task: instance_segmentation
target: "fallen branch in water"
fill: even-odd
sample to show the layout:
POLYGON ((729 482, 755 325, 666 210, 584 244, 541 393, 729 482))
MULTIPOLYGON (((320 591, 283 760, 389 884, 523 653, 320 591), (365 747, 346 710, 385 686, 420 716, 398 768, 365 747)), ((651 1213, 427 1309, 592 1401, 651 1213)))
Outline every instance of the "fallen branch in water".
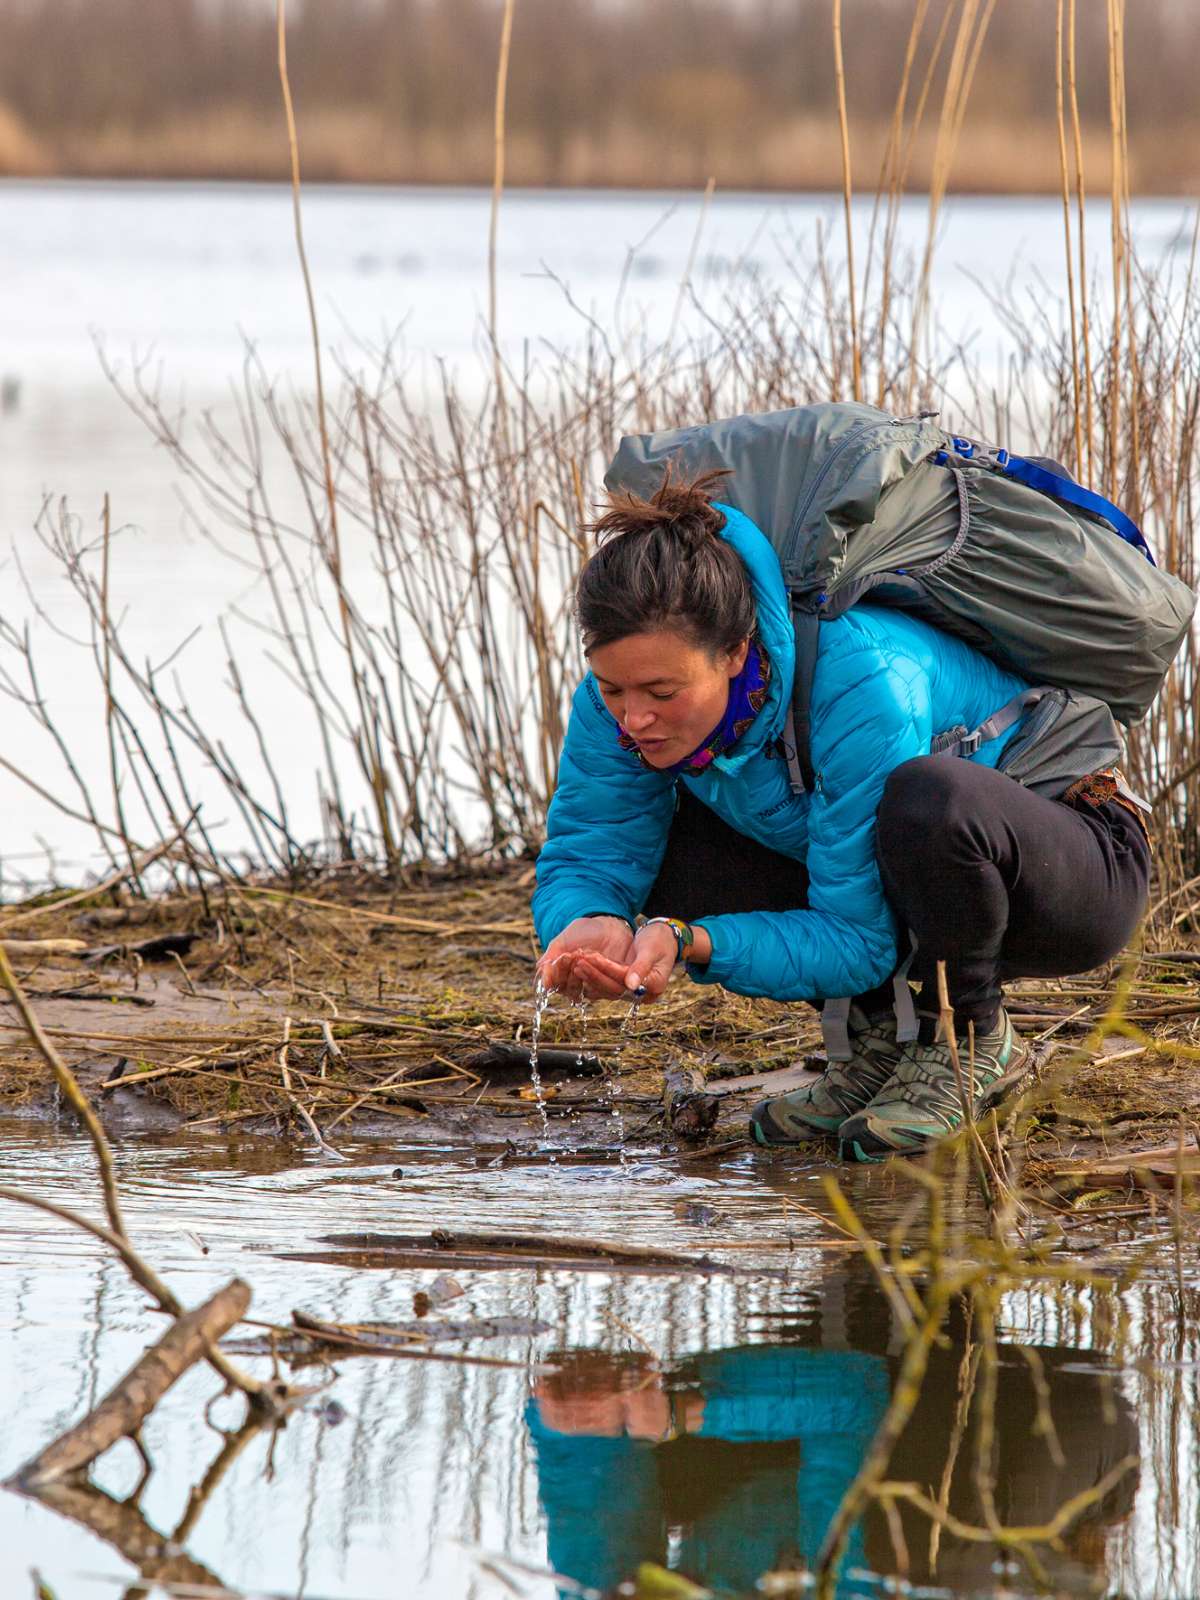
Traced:
POLYGON ((208 1600, 241 1600, 240 1592, 228 1587, 210 1570, 192 1558, 183 1547, 228 1469, 264 1428, 262 1419, 250 1418, 237 1432, 226 1434, 220 1450, 199 1483, 192 1488, 182 1517, 174 1530, 163 1534, 149 1523, 133 1496, 119 1501, 91 1483, 74 1478, 62 1478, 32 1486, 14 1483, 13 1490, 82 1526, 137 1570, 140 1579, 169 1594, 203 1596, 208 1600))
MULTIPOLYGON (((196 1600, 242 1600, 241 1593, 228 1587, 209 1569, 180 1549, 178 1538, 165 1536, 152 1526, 137 1504, 128 1499, 118 1500, 90 1482, 61 1479, 34 1491, 22 1491, 28 1498, 84 1528, 136 1569, 142 1582, 155 1585, 155 1591, 196 1600)), ((125 1592, 132 1596, 147 1591, 136 1587, 125 1592)))
MULTIPOLYGON (((0 1196, 47 1212, 84 1229, 114 1247, 134 1279, 168 1315, 178 1318, 185 1314, 182 1303, 134 1247, 128 1236, 116 1183, 112 1151, 98 1117, 82 1091, 75 1077, 41 1026, 13 972, 6 953, 0 947, 0 979, 6 987, 28 1033, 51 1072, 65 1100, 78 1115, 93 1146, 100 1172, 102 1192, 109 1226, 106 1230, 76 1213, 13 1188, 0 1188, 0 1196)), ((264 1415, 280 1414, 291 1401, 286 1385, 263 1383, 240 1371, 210 1340, 204 1340, 206 1360, 230 1388, 242 1391, 252 1409, 264 1415)))
MULTIPOLYGON (((611 1272, 734 1274, 740 1269, 704 1254, 695 1255, 557 1235, 520 1235, 437 1230, 425 1235, 359 1233, 323 1235, 315 1242, 345 1250, 344 1256, 309 1250, 286 1253, 285 1259, 333 1261, 365 1267, 454 1264, 483 1269, 515 1265, 611 1272)), ((776 1269, 760 1268, 766 1274, 776 1269)))
POLYGON ((242 1319, 250 1303, 250 1289, 243 1281, 235 1279, 198 1307, 179 1316, 159 1341, 150 1347, 89 1414, 38 1453, 15 1474, 14 1485, 33 1489, 83 1470, 123 1437, 132 1440, 150 1469, 140 1439, 141 1426, 162 1397, 197 1361, 204 1359, 218 1340, 242 1319))

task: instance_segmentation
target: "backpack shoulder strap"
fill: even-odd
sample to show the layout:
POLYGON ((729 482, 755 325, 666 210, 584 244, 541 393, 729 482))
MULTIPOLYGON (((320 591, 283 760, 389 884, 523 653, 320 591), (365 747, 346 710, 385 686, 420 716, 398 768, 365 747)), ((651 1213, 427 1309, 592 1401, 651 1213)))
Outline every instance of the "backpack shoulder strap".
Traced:
POLYGON ((787 730, 785 735, 789 772, 793 791, 811 793, 816 785, 811 756, 811 697, 818 649, 820 620, 819 615, 797 595, 791 596, 791 615, 795 637, 795 666, 787 730))

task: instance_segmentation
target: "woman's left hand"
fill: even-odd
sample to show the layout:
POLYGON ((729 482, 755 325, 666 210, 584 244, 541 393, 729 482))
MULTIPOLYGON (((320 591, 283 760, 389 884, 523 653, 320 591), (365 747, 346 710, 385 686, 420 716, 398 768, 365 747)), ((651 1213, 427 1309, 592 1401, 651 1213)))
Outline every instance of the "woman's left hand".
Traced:
POLYGON ((622 964, 593 952, 582 953, 576 957, 575 976, 582 979, 589 998, 632 998, 640 988, 645 993, 638 997, 647 1004, 657 1000, 665 990, 677 960, 678 946, 674 932, 667 924, 655 923, 643 927, 635 936, 629 964, 622 964))

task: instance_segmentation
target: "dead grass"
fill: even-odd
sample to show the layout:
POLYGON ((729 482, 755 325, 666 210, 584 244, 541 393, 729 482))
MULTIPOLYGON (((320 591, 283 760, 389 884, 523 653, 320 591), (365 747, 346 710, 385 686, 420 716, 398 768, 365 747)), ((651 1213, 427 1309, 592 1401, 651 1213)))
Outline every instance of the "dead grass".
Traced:
MULTIPOLYGON (((471 1063, 490 1044, 529 1040, 535 948, 528 916, 530 868, 522 863, 496 869, 418 873, 404 886, 355 866, 315 874, 299 888, 268 881, 227 884, 207 898, 178 896, 45 911, 22 932, 40 937, 84 936, 94 945, 138 942, 166 930, 197 935, 184 963, 117 956, 98 967, 59 957, 18 971, 40 1016, 94 1093, 153 1103, 188 1124, 211 1130, 237 1125, 308 1135, 295 1113, 294 1096, 328 1137, 398 1128, 415 1137, 447 1120, 475 1133, 509 1118, 514 1139, 533 1138, 538 1126, 526 1070, 482 1070, 471 1063), (291 1093, 280 1070, 285 1020, 290 1018, 286 1060, 291 1093)), ((1120 1028, 1095 1036, 1119 982, 1116 968, 1068 980, 1015 984, 1009 1001, 1022 1032, 1048 1050, 1054 1090, 1032 1118, 1025 1142, 1031 1180, 1067 1162, 1162 1144, 1177 1137, 1182 1115, 1194 1140, 1200 1112, 1200 1080, 1193 1055, 1200 1041, 1195 963, 1142 960, 1127 987, 1120 1028)), ((599 1005, 586 1017, 561 1000, 548 1012, 542 1044, 583 1050, 605 1064, 600 1076, 550 1075, 550 1115, 623 1106, 653 1118, 672 1068, 718 1079, 788 1067, 819 1047, 818 1019, 810 1007, 758 1001, 677 980, 662 1005, 645 1009, 623 1034, 627 1006, 599 1005)), ((30 1056, 15 1020, 0 1045, 0 1098, 10 1107, 32 1098, 30 1056)), ((718 1139, 741 1134, 746 1100, 723 1101, 718 1139)))
MULTIPOLYGON (((374 1126, 391 1114, 413 1122, 428 1108, 510 1107, 528 1121, 536 1108, 522 1095, 529 1078, 507 1072, 494 1088, 467 1064, 490 1043, 527 1041, 532 1015, 534 944, 528 920, 528 867, 470 874, 438 873, 401 888, 374 874, 348 870, 316 876, 299 895, 278 884, 230 886, 220 905, 177 896, 154 902, 45 913, 35 925, 39 937, 54 937, 62 927, 100 943, 136 942, 167 928, 199 935, 182 967, 169 961, 142 967, 116 956, 100 969, 56 961, 19 972, 42 1018, 64 1047, 91 1062, 90 1087, 108 1083, 121 1056, 128 1062, 118 1080, 203 1126, 287 1121, 291 1113, 279 1066, 284 1018, 291 1017, 287 1064, 298 1094, 319 1124, 374 1126), (87 999, 91 993, 129 995, 125 1001, 87 999)), ((550 1008, 542 1043, 584 1048, 614 1067, 619 1095, 657 1102, 668 1067, 691 1067, 718 1075, 790 1065, 818 1036, 815 1013, 770 1002, 753 1002, 720 990, 679 984, 661 1006, 645 1011, 624 1037, 627 1006, 600 1007, 585 1019, 565 1002, 550 1008)), ((0 1093, 10 1105, 29 1098, 28 1053, 15 1028, 0 1050, 0 1093)), ((610 1100, 614 1086, 594 1077, 575 1084, 569 1094, 610 1100)))

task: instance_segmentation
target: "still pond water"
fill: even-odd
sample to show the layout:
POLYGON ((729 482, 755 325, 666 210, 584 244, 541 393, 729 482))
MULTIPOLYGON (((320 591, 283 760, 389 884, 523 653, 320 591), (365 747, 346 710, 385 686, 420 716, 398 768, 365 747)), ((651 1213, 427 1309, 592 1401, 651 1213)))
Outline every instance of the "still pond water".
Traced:
MULTIPOLYGON (((190 1498, 224 1444, 203 1414, 216 1380, 196 1368, 155 1413, 145 1439, 156 1468, 136 1511, 107 1515, 108 1542, 52 1510, 0 1494, 0 1594, 26 1596, 36 1566, 60 1600, 152 1593, 165 1558, 176 1583, 299 1600, 490 1600, 515 1593, 552 1600, 561 1586, 536 1574, 551 1568, 601 1592, 650 1559, 737 1595, 750 1595, 763 1571, 809 1559, 888 1402, 901 1346, 886 1303, 855 1254, 814 1245, 829 1238, 818 1168, 741 1154, 681 1169, 658 1164, 496 1167, 466 1149, 433 1151, 347 1144, 351 1167, 316 1166, 290 1144, 213 1138, 163 1144, 141 1137, 120 1145, 119 1171, 133 1236, 190 1304, 238 1273, 254 1286, 253 1316, 286 1323, 294 1307, 335 1321, 412 1321, 414 1292, 430 1287, 435 1270, 373 1267, 320 1242, 327 1233, 425 1233, 434 1227, 556 1231, 703 1254, 744 1266, 752 1241, 773 1271, 732 1276, 614 1274, 523 1269, 453 1272, 465 1293, 431 1316, 522 1319, 521 1334, 435 1348, 504 1362, 496 1366, 366 1358, 339 1361, 335 1384, 274 1439, 251 1437, 200 1505, 190 1498), (688 1202, 717 1210, 698 1228, 688 1202), (186 1518, 180 1552, 161 1548, 186 1518)), ((1070 1304, 1049 1289, 1011 1297, 1003 1306, 997 1408, 997 1509, 1005 1523, 1039 1524, 1131 1454, 1141 1463, 1078 1521, 1045 1565, 1058 1592, 1166 1597, 1200 1593, 1197 1486, 1197 1347, 1178 1343, 1179 1286, 1154 1280, 1127 1294, 1128 1340, 1121 1356, 1086 1295, 1070 1304), (1062 1456, 1035 1434, 1039 1361, 1062 1456)), ((5 1475, 89 1406, 161 1326, 118 1265, 51 1219, 7 1205, 0 1212, 0 1315, 7 1424, 0 1459, 5 1475)), ((977 1415, 959 1400, 977 1343, 954 1317, 889 1474, 947 1494, 951 1512, 977 1521, 974 1469, 977 1415)), ((4 1120, 5 1179, 76 1205, 94 1193, 90 1150, 76 1136, 4 1120)), ((942 1595, 1027 1591, 1028 1576, 996 1568, 995 1553, 905 1519, 911 1582, 942 1595)), ((876 1595, 898 1563, 884 1518, 870 1514, 851 1543, 842 1595, 876 1595)), ((882 1229, 902 1199, 888 1174, 852 1174, 850 1189, 865 1218, 882 1229)), ((131 1448, 117 1447, 95 1476, 110 1497, 128 1495, 139 1473, 131 1448)), ((231 1427, 239 1409, 224 1401, 210 1420, 231 1427)))

